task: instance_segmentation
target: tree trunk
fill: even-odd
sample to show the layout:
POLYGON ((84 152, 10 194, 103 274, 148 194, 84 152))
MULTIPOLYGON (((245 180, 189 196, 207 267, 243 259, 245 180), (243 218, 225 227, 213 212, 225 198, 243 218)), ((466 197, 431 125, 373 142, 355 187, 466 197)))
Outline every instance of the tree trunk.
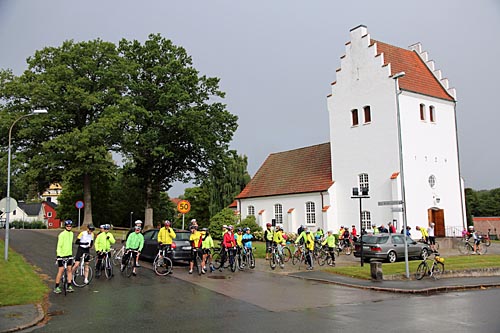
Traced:
POLYGON ((153 211, 152 204, 153 198, 152 187, 150 182, 148 182, 146 192, 146 204, 145 215, 144 228, 152 228, 153 226, 153 211))
POLYGON ((92 206, 91 185, 91 178, 89 174, 85 174, 83 180, 84 184, 84 216, 82 224, 93 224, 92 215, 92 206))

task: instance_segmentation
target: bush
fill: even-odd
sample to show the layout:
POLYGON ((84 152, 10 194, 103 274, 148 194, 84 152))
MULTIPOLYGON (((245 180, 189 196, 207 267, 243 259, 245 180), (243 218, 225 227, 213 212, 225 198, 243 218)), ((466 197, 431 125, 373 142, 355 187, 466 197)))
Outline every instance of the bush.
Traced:
POLYGON ((18 220, 9 223, 10 228, 21 229, 25 228, 23 229, 45 229, 47 228, 43 221, 38 221, 31 222, 23 221, 18 221, 18 220))
POLYGON ((230 208, 225 208, 210 219, 209 231, 213 239, 222 239, 222 225, 236 225, 238 219, 233 210, 229 209, 230 208))

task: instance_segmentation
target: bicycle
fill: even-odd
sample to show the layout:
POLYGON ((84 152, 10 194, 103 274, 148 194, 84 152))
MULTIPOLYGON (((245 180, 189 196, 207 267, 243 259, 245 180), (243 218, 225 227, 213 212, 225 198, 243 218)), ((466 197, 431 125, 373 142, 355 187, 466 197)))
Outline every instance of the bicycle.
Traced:
POLYGON ((58 265, 58 261, 60 260, 63 262, 63 266, 64 268, 63 273, 61 277, 62 288, 65 296, 67 295, 68 287, 68 280, 67 275, 68 265, 68 261, 71 261, 75 258, 71 257, 67 257, 65 258, 57 258, 56 261, 56 265, 58 265))
POLYGON ((481 243, 485 245, 487 247, 489 247, 491 244, 491 242, 489 234, 484 234, 482 235, 481 236, 481 243))
POLYGON ((291 243, 287 242, 287 245, 283 247, 283 260, 285 263, 289 262, 292 258, 292 252, 289 246, 289 244, 291 243))
POLYGON ((296 244, 295 249, 292 255, 292 264, 294 265, 298 263, 300 264, 300 262, 305 260, 304 252, 305 251, 304 246, 305 245, 297 245, 296 244))
POLYGON ((416 272, 415 276, 417 280, 421 280, 425 276, 430 276, 438 280, 445 269, 444 266, 444 258, 440 257, 439 254, 435 252, 433 262, 431 266, 427 263, 428 257, 423 260, 419 265, 416 272))
POLYGON ((108 252, 104 252, 104 255, 102 259, 98 259, 96 262, 96 268, 95 266, 96 274, 96 278, 99 278, 101 274, 101 271, 104 270, 106 278, 110 280, 113 276, 113 266, 110 251, 106 251, 108 252), (100 260, 101 262, 98 269, 98 267, 97 267, 99 263, 100 260))
POLYGON ((93 270, 91 266, 90 267, 90 262, 94 260, 94 257, 88 253, 84 253, 81 258, 80 263, 76 268, 73 274, 73 280, 72 282, 74 286, 81 288, 85 286, 86 285, 90 284, 93 278, 93 270), (85 283, 85 269, 87 269, 87 283, 85 283), (86 257, 90 257, 86 263, 85 261, 86 257))
POLYGON ((327 247, 322 247, 317 261, 320 266, 324 266, 326 264, 331 266, 334 263, 330 254, 327 247))
MULTIPOLYGON (((125 252, 125 245, 121 245, 123 246, 119 249, 118 250, 114 248, 111 249, 111 256, 113 264, 116 266, 120 265, 124 254, 125 252)), ((123 239, 122 242, 123 243, 124 243, 123 239)))
POLYGON ((200 275, 202 274, 202 255, 201 248, 192 248, 194 259, 194 267, 195 265, 198 273, 198 275, 200 275))
POLYGON ((339 256, 340 254, 351 255, 352 251, 352 245, 349 241, 341 240, 343 239, 339 240, 339 244, 338 247, 335 248, 335 255, 339 256))
POLYGON ((269 259, 271 269, 273 270, 275 269, 278 264, 282 270, 284 267, 283 256, 281 253, 281 252, 278 247, 280 245, 274 245, 274 243, 271 247, 271 255, 269 259))
POLYGON ((255 248, 244 247, 244 251, 243 260, 244 267, 249 267, 252 269, 256 268, 255 267, 255 258, 253 252, 253 251, 257 249, 255 248))
MULTIPOLYGON (((458 249, 461 254, 465 254, 470 255, 471 253, 475 253, 473 243, 472 245, 470 239, 464 239, 458 247, 458 249)), ((480 243, 477 247, 477 250, 479 254, 485 254, 487 251, 487 246, 480 246, 480 243)))
POLYGON ((124 257, 124 261, 122 261, 123 266, 122 271, 125 275, 126 277, 130 277, 133 273, 133 270, 136 265, 135 264, 135 258, 138 254, 138 251, 129 249, 125 252, 124 257))
POLYGON ((167 247, 162 247, 164 248, 160 248, 153 262, 153 268, 156 274, 160 276, 164 276, 171 273, 172 271, 173 265, 172 260, 171 260, 168 255, 173 252, 172 251, 169 247, 167 250, 167 247))
POLYGON ((215 248, 212 250, 212 254, 211 256, 214 269, 216 269, 227 268, 229 265, 228 261, 225 260, 224 262, 224 266, 222 266, 222 258, 224 258, 225 254, 226 254, 224 248, 215 248))

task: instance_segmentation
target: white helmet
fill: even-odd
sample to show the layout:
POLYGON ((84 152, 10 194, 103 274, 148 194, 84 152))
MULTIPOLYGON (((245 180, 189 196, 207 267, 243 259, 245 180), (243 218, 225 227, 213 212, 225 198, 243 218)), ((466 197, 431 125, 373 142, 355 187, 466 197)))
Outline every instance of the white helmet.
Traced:
POLYGON ((143 222, 140 220, 136 220, 135 223, 135 225, 142 225, 143 222))

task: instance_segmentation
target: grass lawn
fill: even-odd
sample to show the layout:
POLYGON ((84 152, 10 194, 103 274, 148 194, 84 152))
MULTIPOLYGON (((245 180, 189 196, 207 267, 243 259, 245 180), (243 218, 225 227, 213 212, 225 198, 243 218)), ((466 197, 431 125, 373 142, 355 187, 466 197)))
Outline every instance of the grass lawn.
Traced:
MULTIPOLYGON (((49 290, 43 281, 41 276, 36 273, 34 267, 25 261, 23 257, 9 248, 9 260, 5 261, 3 257, 0 261, 0 306, 14 305, 34 303, 40 302, 49 290)), ((5 246, 3 240, 0 240, 0 246, 3 250, 5 246)))
MULTIPOLYGON (((462 270, 483 268, 500 267, 500 255, 487 255, 478 256, 480 255, 461 256, 455 256, 445 257, 445 271, 458 271, 462 270)), ((358 262, 356 265, 341 267, 326 268, 325 271, 364 279, 370 279, 370 263, 366 263, 362 268, 358 262)), ((383 275, 405 275, 405 261, 401 262, 392 263, 382 263, 383 275)), ((410 276, 414 274, 421 260, 413 260, 409 262, 409 268, 410 276)))

